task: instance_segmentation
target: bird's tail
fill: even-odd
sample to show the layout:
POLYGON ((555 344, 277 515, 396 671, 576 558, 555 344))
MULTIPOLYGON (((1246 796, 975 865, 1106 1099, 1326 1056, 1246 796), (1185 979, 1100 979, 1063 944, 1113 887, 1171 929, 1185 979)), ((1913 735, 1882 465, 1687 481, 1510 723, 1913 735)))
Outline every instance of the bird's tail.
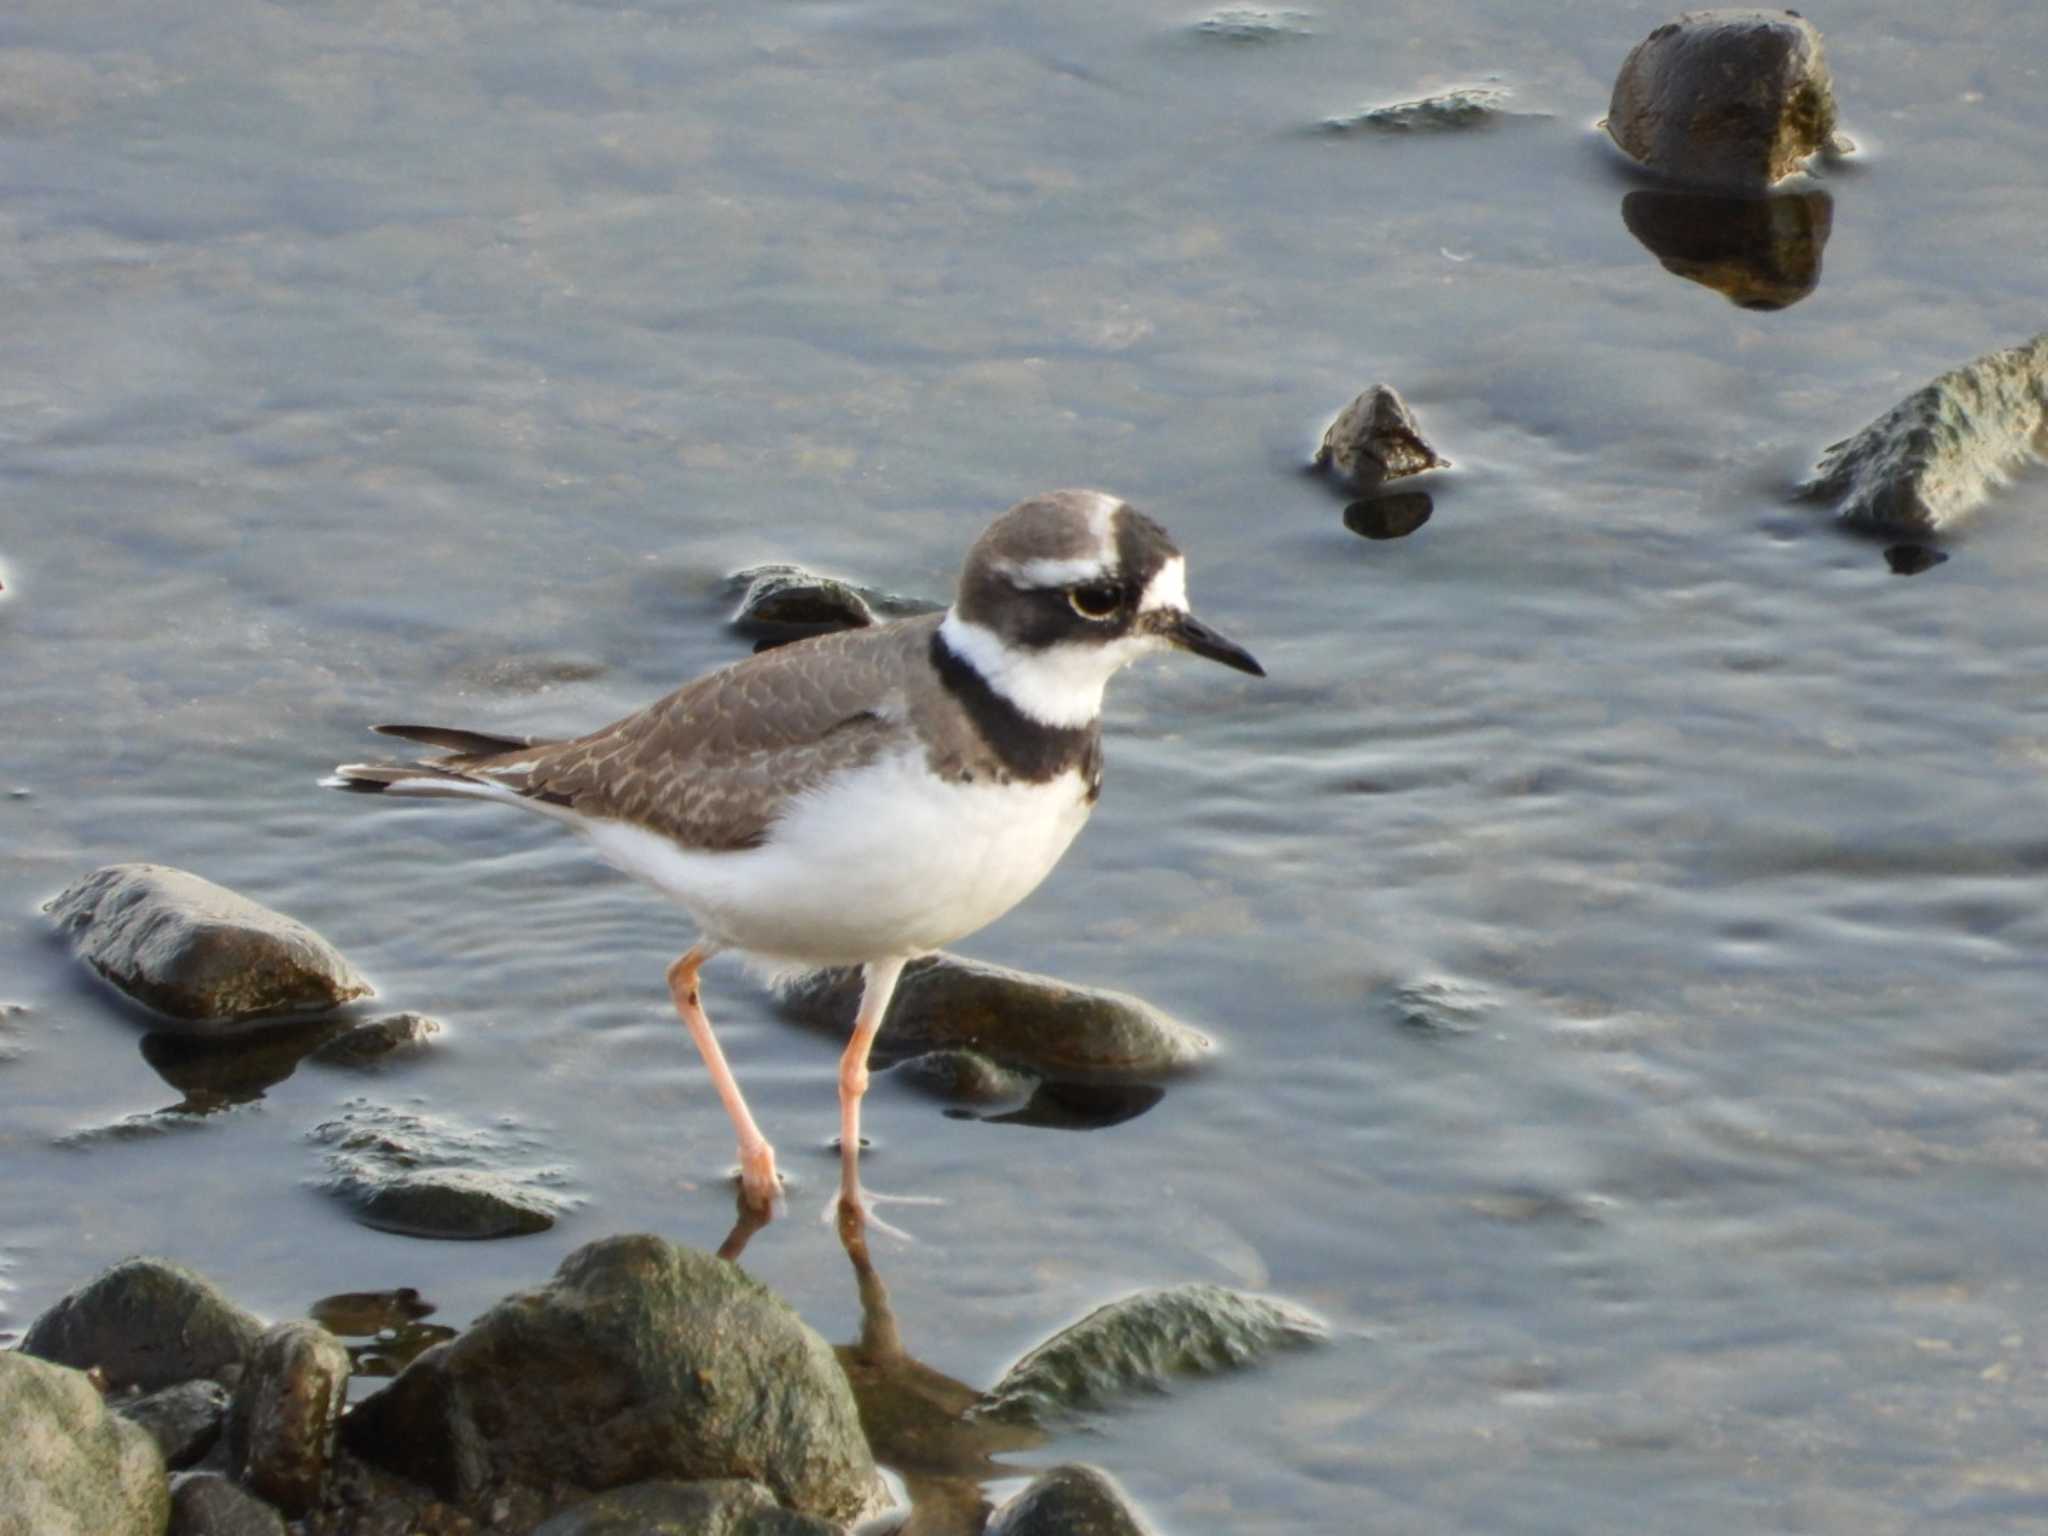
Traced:
POLYGON ((385 724, 372 727, 379 733, 442 748, 446 755, 438 759, 404 763, 384 762, 342 764, 320 782, 323 787, 357 793, 386 793, 405 796, 504 799, 522 799, 511 787, 474 776, 472 769, 492 759, 554 744, 553 740, 492 734, 447 727, 385 724))

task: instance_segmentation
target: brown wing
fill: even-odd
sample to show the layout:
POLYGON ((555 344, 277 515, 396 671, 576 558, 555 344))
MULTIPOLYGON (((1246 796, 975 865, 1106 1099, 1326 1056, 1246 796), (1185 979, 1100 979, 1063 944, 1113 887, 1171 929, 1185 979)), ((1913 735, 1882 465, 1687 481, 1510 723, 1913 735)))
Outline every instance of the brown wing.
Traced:
POLYGON ((627 718, 571 742, 439 760, 436 765, 595 817, 634 820, 697 850, 732 850, 759 846, 790 798, 878 757, 901 730, 906 664, 922 658, 939 616, 928 615, 881 626, 829 634, 766 652, 696 680, 627 718))

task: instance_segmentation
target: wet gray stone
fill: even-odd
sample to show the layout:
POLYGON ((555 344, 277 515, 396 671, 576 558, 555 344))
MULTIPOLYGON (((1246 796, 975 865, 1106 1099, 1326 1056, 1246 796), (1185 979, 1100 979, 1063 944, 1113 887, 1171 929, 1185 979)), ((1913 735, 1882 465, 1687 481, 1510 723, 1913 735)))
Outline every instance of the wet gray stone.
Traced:
POLYGON ((536 1137, 510 1128, 481 1130, 357 1098, 349 1102, 340 1117, 315 1127, 309 1138, 328 1148, 328 1173, 318 1187, 344 1204, 363 1225, 410 1236, 455 1240, 485 1240, 546 1231, 573 1202, 563 1189, 567 1177, 559 1168, 526 1161, 540 1148, 536 1137))
POLYGON ((537 1528, 532 1536, 840 1536, 841 1526, 780 1507, 762 1484, 740 1478, 693 1482, 651 1481, 613 1490, 557 1514, 537 1528))
POLYGON ((1627 55, 1616 79, 1605 126, 1618 147, 1647 168, 1680 183, 1718 190, 1759 191, 1800 170, 1810 156, 1847 147, 1836 142, 1836 102, 1819 32, 1796 12, 1730 8, 1690 12, 1655 29, 1627 55))
POLYGON ((142 1427, 156 1442, 167 1466, 174 1470, 190 1466, 206 1454, 217 1439, 225 1421, 230 1395, 218 1382, 201 1379, 181 1383, 113 1406, 119 1414, 142 1427))
POLYGON ((1109 1475, 1091 1465, 1069 1464, 1047 1470, 994 1513, 985 1529, 985 1536, 1152 1536, 1152 1528, 1109 1475))
POLYGON ((456 1339, 428 1351, 349 1416, 342 1431, 351 1450, 475 1512, 506 1487, 603 1491, 652 1480, 750 1479, 762 1483, 787 1507, 847 1524, 887 1505, 845 1376, 826 1343, 765 1287, 723 1261, 645 1234, 604 1239, 571 1253, 548 1284, 501 1300, 456 1339))
POLYGON ((1384 1002, 1394 1021, 1403 1027, 1424 1034, 1460 1035, 1473 1033, 1499 1005, 1496 995, 1471 983, 1448 977, 1423 977, 1396 985, 1384 1002))
POLYGON ((1322 1341, 1328 1332, 1316 1317, 1290 1304, 1205 1282, 1143 1292, 1100 1308, 1037 1347, 1012 1367, 974 1410, 976 1416, 1005 1422, 1044 1425, 1103 1408, 1132 1394, 1163 1391, 1175 1379, 1246 1367, 1278 1350, 1322 1341))
MULTIPOLYGON (((943 954, 914 961, 904 969, 875 1049, 883 1061, 940 1049, 971 1049, 999 1063, 1039 1073, 1158 1073, 1195 1064, 1211 1051, 1208 1038, 1137 997, 1113 991, 1077 987, 1052 978, 943 954)), ((802 977, 783 990, 780 1004, 787 1016, 842 1036, 853 1025, 861 988, 859 969, 833 969, 802 977)))
POLYGON ((442 1031, 442 1025, 435 1019, 418 1013, 404 1012, 383 1017, 352 1027, 326 1041, 311 1053, 311 1059, 328 1066, 362 1069, 383 1065, 395 1055, 414 1053, 442 1031))
POLYGON ((241 1484, 293 1517, 304 1514, 317 1502, 324 1488, 350 1371, 349 1355, 339 1340, 311 1321, 288 1321, 275 1325, 262 1336, 235 1397, 229 1428, 229 1463, 241 1484))
POLYGON ((169 1536, 286 1536, 287 1526, 279 1510, 215 1472, 187 1472, 174 1479, 171 1485, 171 1525, 169 1536))
POLYGON ((150 1392, 200 1378, 231 1384, 264 1330, 261 1322, 201 1277, 183 1267, 159 1259, 140 1257, 124 1260, 49 1307, 30 1327, 21 1347, 28 1354, 80 1369, 99 1368, 111 1389, 134 1387, 150 1392))
POLYGON ((1313 462, 1315 466, 1358 490, 1370 490, 1388 482, 1449 465, 1424 438, 1414 414, 1396 390, 1382 383, 1367 387, 1344 408, 1328 428, 1313 462))
POLYGON ((154 1442, 143 1429, 108 1411, 100 1392, 83 1372, 11 1351, 0 1351, 0 1421, 7 1442, 0 1452, 0 1536, 163 1536, 169 1516, 169 1497, 163 1462, 154 1442))
POLYGON ((1007 1068, 974 1050, 945 1049, 926 1052, 897 1063, 891 1074, 930 1094, 953 1102, 983 1105, 1003 1103, 1028 1097, 1036 1082, 1029 1075, 1007 1068))
POLYGON ((1369 107, 1355 113, 1328 118, 1321 126, 1330 133, 1366 131, 1394 134, 1464 130, 1492 125, 1506 115, 1511 92, 1502 87, 1477 86, 1459 88, 1420 98, 1369 107))
POLYGON ((372 988, 329 943, 298 922, 189 872, 148 863, 106 866, 68 888, 44 908, 74 942, 79 957, 125 995, 161 1015, 193 1027, 220 1027, 268 1017, 322 1011, 370 993, 372 988))
POLYGON ((730 623, 740 633, 754 639, 781 642, 841 629, 866 627, 885 620, 939 610, 941 604, 863 586, 787 564, 767 564, 733 573, 728 582, 741 593, 730 623))
POLYGON ((1829 446, 1800 495, 1830 504, 1843 524, 1873 530, 1935 535, 1950 529, 1985 500, 2019 466, 2040 454, 2048 433, 2048 331, 2025 343, 1988 354, 1938 377, 1851 437, 1829 446))

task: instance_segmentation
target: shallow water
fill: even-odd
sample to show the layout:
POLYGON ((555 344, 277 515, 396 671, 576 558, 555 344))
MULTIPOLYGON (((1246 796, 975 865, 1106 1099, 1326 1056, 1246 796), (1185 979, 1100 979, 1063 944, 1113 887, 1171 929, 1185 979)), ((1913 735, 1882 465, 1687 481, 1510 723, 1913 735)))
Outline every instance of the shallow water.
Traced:
MULTIPOLYGON (((1831 222, 1818 289, 1787 310, 1753 313, 1663 269, 1623 223, 1631 181, 1590 133, 1618 60, 1666 12, 1471 1, 1302 12, 1305 34, 1233 43, 1178 5, 824 5, 27 3, 0 19, 0 616, 9 727, 0 738, 0 1002, 0 1296, 1 1331, 127 1252, 177 1257, 278 1317, 334 1292, 414 1285, 457 1325, 596 1235, 642 1228, 713 1248, 729 1226, 729 1133, 667 1004, 660 970, 687 939, 676 915, 537 821, 320 794, 312 781, 393 716, 556 733, 607 720, 746 647, 724 628, 727 571, 779 557, 934 596, 987 516, 1033 489, 1097 483, 1160 515, 1190 552, 1198 608, 1267 663, 1265 684, 1188 661, 1148 665, 1114 689, 1104 805, 1054 879, 969 953, 1144 995, 1219 1039, 1219 1060, 1134 1119, 1087 1134, 959 1119, 883 1074, 868 1101, 872 1184, 947 1202, 901 1213, 919 1240, 874 1251, 910 1353, 974 1386, 1095 1302, 1144 1284, 1211 1279, 1283 1293, 1332 1321, 1335 1345, 1145 1403, 1009 1461, 1097 1460, 1173 1531, 1902 1529, 2048 1526, 2042 974, 2048 474, 2024 475, 1911 580, 1785 494, 1819 451, 1942 369, 2043 327, 2048 13, 2017 1, 1820 13, 1857 158, 1826 173, 1831 222), (252 1101, 156 1135, 102 1132, 179 1100, 141 1054, 141 1025, 75 971, 36 908, 78 874, 131 857, 186 866, 309 921, 443 1035, 421 1060, 368 1078, 308 1064, 252 1101), (364 1231, 319 1193, 313 1128, 358 1096, 506 1135, 577 1203, 545 1236, 461 1246, 364 1231), (1398 384, 1455 468, 1429 480, 1434 515, 1408 538, 1368 542, 1300 465, 1327 417, 1374 379, 1398 384), (1324 118, 1470 83, 1508 86, 1515 115, 1462 134, 1330 135, 1324 118)), ((834 1341, 859 1329, 855 1276, 828 1228, 835 1050, 722 965, 707 1000, 797 1191, 744 1259, 834 1341)))

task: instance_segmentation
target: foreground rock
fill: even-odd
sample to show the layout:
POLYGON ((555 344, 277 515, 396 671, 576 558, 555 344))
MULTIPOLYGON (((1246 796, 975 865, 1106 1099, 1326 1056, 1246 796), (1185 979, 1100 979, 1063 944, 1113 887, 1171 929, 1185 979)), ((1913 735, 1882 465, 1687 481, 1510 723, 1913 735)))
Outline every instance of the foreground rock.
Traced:
POLYGON ((723 1261, 647 1236, 622 1236, 593 1243, 569 1255, 548 1285, 500 1301, 457 1338, 426 1353, 344 1420, 344 1439, 355 1453, 425 1485, 474 1513, 507 1488, 592 1494, 650 1480, 750 1479, 765 1485, 781 1505, 846 1524, 887 1505, 844 1375, 825 1342, 767 1289, 723 1261))
POLYGON ((735 572, 729 581, 741 593, 730 623, 739 633, 773 645, 840 629, 866 627, 889 619, 936 611, 943 605, 862 586, 786 564, 770 564, 735 572))
POLYGON ((1836 102, 1819 32, 1796 12, 1755 9, 1719 9, 1686 13, 1655 30, 1626 57, 1616 80, 1605 126, 1618 147, 1647 168, 1680 183, 1715 190, 1760 191, 1801 169, 1810 156, 1847 147, 1836 142, 1836 102))
POLYGON ((1412 410, 1393 387, 1375 383, 1355 397, 1328 427, 1313 464, 1360 491, 1369 491, 1385 483, 1450 464, 1424 438, 1412 410))
POLYGON ((1421 98, 1369 107, 1352 114, 1324 119, 1323 130, 1334 133, 1365 131, 1392 133, 1436 132, 1476 128, 1496 123, 1505 115, 1511 92, 1501 87, 1481 86, 1453 89, 1421 98))
POLYGON ((283 1516, 274 1508, 216 1473, 187 1473, 174 1480, 172 1487, 172 1536, 286 1536, 287 1527, 283 1516))
POLYGON ((1868 530, 1929 534, 1945 532, 1982 502, 2012 471, 2041 452, 2048 429, 2048 331, 2021 345, 1994 352, 1936 378, 1859 432, 1825 450, 1814 477, 1800 487, 1802 497, 1831 503, 1841 522, 1868 530))
POLYGON ((985 1536, 1151 1536, 1151 1528, 1107 1473, 1089 1465, 1069 1464, 1047 1470, 994 1513, 985 1529, 985 1536))
POLYGON ((1134 1393, 1163 1391, 1174 1379, 1245 1367, 1277 1350, 1321 1342, 1328 1334, 1320 1320, 1290 1304, 1209 1284, 1192 1284, 1141 1293, 1100 1308, 1030 1352, 1006 1373, 975 1410, 976 1417, 1042 1425, 1103 1408, 1134 1393))
POLYGON ((566 1181, 560 1169, 529 1161, 539 1146, 534 1138, 506 1128, 476 1129, 362 1099, 350 1100, 340 1117, 314 1127, 309 1139, 326 1146, 329 1171, 319 1187, 349 1208, 362 1225, 409 1236, 455 1240, 486 1240, 546 1231, 572 1202, 560 1186, 566 1181))
POLYGON ((98 1389, 84 1373, 11 1351, 0 1352, 0 1421, 7 1442, 0 1450, 0 1536, 163 1536, 169 1517, 169 1496, 163 1464, 153 1439, 138 1426, 108 1411, 98 1389))
POLYGON ((1820 189, 1757 198, 1639 188, 1623 197, 1622 216, 1626 226, 1669 272, 1718 291, 1740 307, 1755 310, 1780 310, 1813 293, 1820 278, 1822 253, 1832 228, 1833 198, 1820 189))
POLYGON ((240 1482, 287 1514, 298 1517, 311 1509, 323 1493, 350 1372, 349 1356, 340 1341, 313 1322, 289 1321, 275 1325, 261 1338, 236 1397, 229 1429, 230 1465, 240 1482))
POLYGON ((33 1322, 20 1348, 27 1354, 82 1370, 98 1368, 110 1389, 135 1387, 148 1392, 202 1378, 233 1386, 263 1332, 263 1324, 199 1276, 183 1267, 153 1258, 132 1258, 116 1265, 54 1304, 33 1322))
POLYGON ((636 1484, 604 1494, 559 1513, 536 1529, 532 1536, 839 1536, 840 1527, 817 1518, 781 1508, 761 1484, 736 1478, 692 1483, 659 1481, 636 1484))
MULTIPOLYGON (((1198 1063, 1212 1048, 1205 1036, 1136 997, 1117 992, 1076 987, 1055 979, 943 954, 916 961, 905 967, 875 1047, 882 1061, 943 1049, 970 1049, 1000 1064, 1040 1073, 1157 1073, 1198 1063)), ((817 972, 796 981, 780 994, 784 1013, 802 1022, 840 1034, 852 1028, 862 983, 857 968, 817 972)))
POLYGON ((196 1027, 234 1025, 248 1020, 327 1010, 373 991, 333 946, 300 923, 196 875, 150 863, 107 866, 71 886, 46 906, 54 921, 73 938, 79 957, 128 997, 160 1014, 196 1027))

